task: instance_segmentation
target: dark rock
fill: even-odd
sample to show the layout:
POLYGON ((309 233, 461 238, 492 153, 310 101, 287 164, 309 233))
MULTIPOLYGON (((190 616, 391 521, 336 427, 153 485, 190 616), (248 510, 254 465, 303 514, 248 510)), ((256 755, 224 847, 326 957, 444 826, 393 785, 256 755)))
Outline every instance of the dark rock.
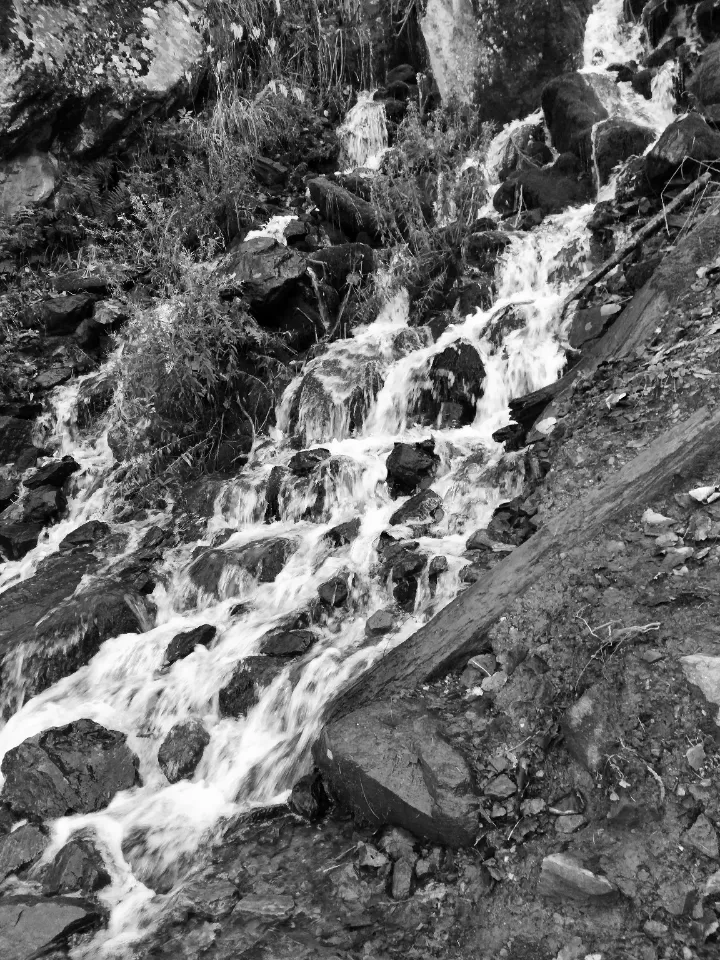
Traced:
POLYGON ((284 480, 288 472, 285 467, 277 466, 273 466, 270 472, 267 483, 265 497, 266 502, 265 521, 270 522, 281 519, 280 495, 284 480))
POLYGON ((417 524, 428 525, 440 521, 444 515, 442 508, 442 499, 432 489, 426 489, 413 496, 392 515, 389 521, 391 525, 410 524, 417 524))
POLYGON ((108 409, 112 403, 116 387, 116 379, 112 372, 106 367, 102 367, 92 376, 84 379, 79 383, 77 398, 77 423, 80 428, 85 428, 108 409))
POLYGON ((404 701, 372 704, 328 725, 313 749, 315 761, 324 779, 342 802, 351 808, 358 818, 372 826, 391 824, 406 828, 421 838, 453 847, 472 845, 479 828, 477 808, 470 771, 463 757, 444 739, 437 723, 420 707, 404 701))
MULTIPOLYGON (((0 649, 3 655, 0 671, 0 687, 8 700, 13 689, 17 689, 20 704, 88 663, 106 639, 125 633, 136 633, 146 629, 141 619, 147 608, 144 599, 132 589, 110 581, 93 581, 53 607, 53 595, 49 592, 50 605, 37 602, 37 608, 45 613, 36 620, 30 616, 33 604, 26 604, 23 618, 23 600, 27 601, 29 586, 17 591, 18 607, 13 611, 13 595, 2 595, 7 604, 4 622, 0 620, 0 649), (23 684, 18 688, 14 665, 20 657, 24 665, 23 684)), ((70 578, 65 584, 60 573, 58 577, 57 591, 60 596, 75 582, 75 576, 88 566, 81 556, 70 578)), ((70 555, 62 554, 57 558, 59 564, 70 564, 70 555)), ((42 592, 45 585, 41 575, 37 588, 42 592)))
POLYGON ((668 126, 645 159, 645 171, 648 179, 656 190, 660 190, 677 174, 686 179, 695 177, 702 171, 702 165, 714 163, 720 159, 720 134, 709 126, 698 114, 689 114, 668 126))
POLYGON ((487 528, 487 533, 490 539, 507 545, 517 546, 523 543, 535 530, 520 500, 516 499, 499 505, 493 513, 487 528))
POLYGON ((61 848, 45 872, 43 879, 43 893, 48 896, 78 892, 89 895, 109 884, 111 879, 101 855, 91 839, 79 837, 71 840, 61 848))
POLYGON ((61 551, 71 550, 93 546, 110 532, 111 528, 107 523, 97 520, 90 520, 78 527, 69 534, 60 542, 59 549, 61 551))
POLYGON ((422 391, 419 398, 419 409, 434 419, 440 415, 443 402, 458 404, 462 410, 462 425, 472 423, 475 417, 477 401, 482 398, 484 391, 485 369, 480 356, 474 345, 460 339, 433 357, 427 374, 432 386, 429 391, 422 391))
POLYGON ((321 776, 317 771, 303 777, 295 784, 292 790, 289 802, 291 809, 312 823, 322 818, 328 810, 330 803, 321 776))
POLYGON ((79 464, 70 456, 65 456, 60 460, 56 460, 46 464, 28 478, 24 480, 24 484, 27 489, 33 490, 44 485, 61 488, 68 478, 80 468, 79 464))
POLYGON ((375 240, 381 236, 381 223, 375 206, 324 176, 308 181, 308 187, 312 199, 319 209, 324 218, 337 225, 351 237, 355 237, 363 231, 375 240))
POLYGON ((292 457, 288 464, 288 470, 294 475, 300 477, 307 477, 315 470, 318 465, 330 458, 331 454, 327 449, 321 448, 317 448, 312 450, 304 450, 297 453, 292 457))
POLYGON ((131 788, 138 783, 138 760, 126 745, 126 736, 118 731, 109 730, 87 718, 60 727, 52 728, 26 740, 6 753, 0 768, 5 778, 2 796, 18 814, 37 820, 55 818, 77 813, 91 813, 106 807, 117 792, 131 788))
POLYGON ((338 575, 325 582, 318 587, 318 594, 322 602, 331 607, 337 607, 341 606, 347 601, 349 594, 348 576, 338 575))
POLYGON ((26 895, 4 897, 0 902, 0 956, 5 960, 28 960, 45 954, 53 948, 60 949, 70 936, 81 933, 94 927, 102 920, 102 915, 97 906, 87 900, 71 898, 45 898, 26 895))
POLYGON ((571 152, 578 156, 587 168, 590 164, 592 155, 591 139, 592 129, 597 122, 608 119, 608 114, 594 89, 583 75, 578 73, 566 73, 549 82, 542 91, 541 101, 546 123, 551 135, 553 145, 560 153, 571 152))
POLYGON ((414 444, 396 443, 386 461, 388 490, 393 498, 411 495, 419 489, 425 489, 430 486, 436 475, 440 459, 434 452, 435 441, 431 439, 414 444))
POLYGON ((118 330, 129 319, 128 308, 120 301, 107 301, 100 304, 96 304, 92 315, 84 319, 75 330, 74 339, 84 350, 93 350, 100 346, 106 341, 110 334, 118 330))
POLYGON ((48 843, 48 838, 39 827, 33 824, 27 824, 17 828, 12 832, 0 837, 0 883, 9 875, 15 874, 21 869, 34 863, 42 854, 48 843))
POLYGON ((366 636, 371 637, 376 637, 386 635, 394 630, 396 618, 390 610, 379 610, 370 616, 366 622, 365 627, 366 636))
POLYGON ((44 486, 33 489, 22 501, 22 512, 23 520, 33 523, 46 523, 57 516, 66 507, 66 499, 62 491, 56 487, 44 486))
POLYGON ((165 665, 169 666, 191 654, 197 645, 208 647, 215 637, 218 629, 213 625, 204 624, 190 630, 177 634, 170 642, 165 653, 165 665))
POLYGON ((260 654, 275 657, 290 657, 303 655, 316 641, 317 637, 313 631, 307 630, 290 630, 281 629, 271 631, 262 638, 260 648, 260 654))
POLYGON ((643 154, 647 146, 655 140, 655 134, 651 129, 629 120, 612 118, 598 124, 595 128, 593 140, 595 162, 601 186, 609 182, 613 169, 621 162, 632 156, 643 154))
POLYGON ((91 295, 84 293, 75 294, 47 299, 41 303, 37 309, 37 318, 47 335, 65 335, 74 333, 80 322, 91 315, 95 304, 95 298, 91 295))
POLYGON ((220 715, 226 717, 235 717, 244 716, 258 701, 260 691, 271 684, 283 668, 283 660, 262 656, 251 656, 242 661, 236 669, 228 683, 219 691, 219 705, 220 715))
POLYGON ((14 560, 20 559, 36 546, 44 527, 43 522, 34 522, 12 521, 0 521, 0 551, 7 559, 14 560))
POLYGON ((651 278, 662 262, 663 256, 659 255, 648 257, 643 256, 637 263, 627 266, 624 271, 626 280, 630 288, 635 292, 641 289, 651 278))
POLYGON ((42 391, 49 391, 69 381, 73 373, 72 367, 64 366, 60 366, 44 371, 35 378, 34 384, 37 390, 42 391))
POLYGON ((210 736, 200 719, 191 719, 174 725, 165 738, 158 751, 158 763, 164 775, 170 783, 175 783, 183 779, 191 778, 202 757, 204 751, 210 740, 210 736))
POLYGON ((101 298, 109 295, 111 281, 109 277, 94 274, 86 274, 84 270, 76 270, 56 278, 53 285, 56 292, 72 294, 81 293, 89 293, 101 298))
POLYGON ((343 290, 349 275, 367 276, 374 272, 376 267, 375 255, 371 247, 362 243, 337 244, 314 252, 308 260, 309 265, 316 269, 320 268, 324 280, 339 290, 343 290))
POLYGON ((240 292, 248 299, 252 312, 260 319, 264 319, 267 313, 275 309, 278 303, 297 290, 299 282, 306 274, 305 259, 292 249, 281 244, 273 238, 259 237, 240 244, 228 257, 222 269, 225 287, 240 292))
POLYGON ((326 540, 336 548, 339 548, 353 542, 359 534, 361 523, 361 519, 357 518, 340 524, 326 532, 322 538, 326 540))
POLYGON ((720 103, 720 40, 709 45, 702 54, 690 80, 686 87, 697 99, 705 107, 720 103))
POLYGON ((617 898, 618 891, 607 878, 597 875, 586 869, 574 858, 566 854, 559 853, 547 856, 543 859, 541 872, 536 891, 539 896, 563 901, 569 899, 599 906, 612 904, 617 898))
POLYGON ((6 416, 0 416, 0 463, 13 463, 32 444, 33 423, 28 420, 16 417, 6 416))
POLYGON ((253 163, 253 171, 258 180, 267 186, 273 186, 285 183, 289 174, 289 170, 285 165, 281 163, 262 156, 257 156, 253 163))
POLYGON ((17 500, 19 485, 19 481, 11 479, 0 480, 0 513, 17 500))
POLYGON ((238 586, 247 575, 257 579, 261 582, 273 582, 297 548, 297 544, 294 540, 278 537, 251 542, 241 547, 229 550, 213 549, 204 552, 191 564, 188 573, 195 586, 209 594, 220 595, 221 586, 231 583, 238 586))
POLYGON ((539 170, 524 170, 513 174, 501 186, 493 197, 493 205, 498 212, 505 214, 517 213, 523 207, 540 211, 543 216, 561 212, 568 207, 580 205, 591 199, 592 190, 588 181, 584 180, 579 182, 576 177, 565 175, 556 164, 552 167, 539 170))
POLYGON ((602 306, 585 309, 578 309, 573 317, 572 324, 568 336, 568 341, 573 349, 578 349, 586 343, 599 337, 610 325, 621 311, 622 307, 617 304, 606 304, 602 306))
POLYGON ((178 907, 187 908, 189 916, 215 923, 229 916, 232 912, 239 897, 239 892, 236 886, 228 880, 215 880, 203 877, 196 879, 184 884, 178 898, 178 907))

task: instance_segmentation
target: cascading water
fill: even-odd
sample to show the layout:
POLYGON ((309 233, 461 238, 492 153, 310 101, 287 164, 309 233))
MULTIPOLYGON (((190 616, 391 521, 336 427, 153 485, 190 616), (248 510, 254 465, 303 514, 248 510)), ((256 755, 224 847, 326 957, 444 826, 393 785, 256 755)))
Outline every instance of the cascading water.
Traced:
MULTIPOLYGON (((387 303, 375 321, 311 362, 284 395, 273 438, 257 446, 241 477, 224 485, 202 542, 178 547, 166 560, 166 578, 155 590, 156 624, 150 631, 108 639, 89 664, 28 701, 0 730, 0 755, 39 731, 85 717, 127 734, 129 746, 139 756, 142 785, 120 794, 102 812, 56 820, 46 861, 78 830, 94 835, 113 881, 100 895, 111 910, 109 925, 82 956, 120 956, 158 920, 169 899, 150 888, 164 877, 164 889, 182 877, 187 862, 202 845, 211 843, 223 817, 282 799, 295 779, 307 769, 309 748, 319 729, 323 706, 349 681, 458 594, 467 535, 487 523, 496 504, 509 493, 493 485, 491 468, 503 452, 490 435, 506 422, 509 399, 554 381, 565 363, 558 305, 587 266, 589 205, 546 219, 536 231, 514 236, 499 266, 495 307, 458 320, 434 343, 409 324, 407 295, 399 293, 387 303), (375 575, 377 541, 400 502, 391 500, 385 485, 385 460, 395 442, 425 440, 431 432, 442 464, 433 488, 443 499, 444 518, 418 541, 428 557, 446 557, 447 567, 433 590, 425 571, 412 610, 398 620, 396 631, 378 642, 365 637, 365 619, 393 601, 387 584, 375 575), (220 718, 216 696, 241 659, 258 652, 260 637, 316 598, 318 586, 343 570, 352 574, 349 610, 318 628, 318 642, 274 680, 245 719, 220 718), (486 371, 485 388, 471 425, 429 430, 414 423, 412 400, 425 385, 431 358, 461 339, 478 349, 486 371), (292 539, 295 551, 273 584, 232 578, 219 586, 219 597, 201 592, 187 574, 195 550, 218 541, 227 553, 254 540, 280 536, 292 539), (294 452, 287 443, 291 429, 309 446, 323 444, 338 468, 325 474, 320 491, 295 486, 281 492, 275 522, 265 523, 265 490, 272 467, 286 465, 294 452), (200 717, 211 737, 193 780, 169 785, 157 765, 158 747, 174 723, 200 717), (202 624, 217 627, 217 641, 164 669, 165 648, 175 634, 202 624), (359 517, 358 537, 332 552, 324 535, 337 524, 359 517), (363 424, 354 423, 350 408, 359 396, 366 408, 363 424), (508 331, 502 326, 511 310, 515 319, 508 331)), ((5 565, 3 585, 29 574, 73 526, 104 512, 101 481, 111 463, 104 434, 91 442, 81 440, 72 426, 78 384, 58 390, 54 417, 63 448, 83 466, 70 513, 22 563, 5 565)), ((588 24, 587 69, 599 74, 610 60, 628 59, 636 52, 636 34, 618 28, 622 0, 600 0, 588 24)), ((634 96, 620 84, 617 95, 624 109, 634 110, 634 96)))

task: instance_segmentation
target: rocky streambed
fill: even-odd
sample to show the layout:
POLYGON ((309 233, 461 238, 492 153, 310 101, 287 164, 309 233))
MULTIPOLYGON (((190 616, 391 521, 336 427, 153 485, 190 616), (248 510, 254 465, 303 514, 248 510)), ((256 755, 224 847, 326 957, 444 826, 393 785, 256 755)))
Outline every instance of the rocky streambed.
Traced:
MULTIPOLYGON (((497 135, 484 162, 490 197, 470 238, 470 270, 451 289, 454 310, 422 311, 409 290, 394 291, 374 318, 319 350, 308 349, 378 269, 381 232, 365 175, 335 175, 329 121, 308 132, 314 169, 291 173, 280 158, 266 157, 259 174, 278 197, 307 203, 282 210, 216 262, 221 298, 244 297, 253 316, 302 359, 274 356, 296 374, 252 396, 266 428, 239 430, 215 476, 141 506, 123 500, 124 458, 114 430, 114 375, 123 357, 109 354, 109 334, 124 322, 106 279, 82 270, 30 311, 26 332, 5 344, 11 381, 2 410, 1 612, 0 954, 10 957, 325 957, 690 958, 715 956, 718 930, 717 647, 718 510, 716 377, 720 218, 712 175, 720 153, 714 122, 714 26, 706 4, 624 4, 602 1, 586 23, 584 67, 547 83, 538 112, 497 135), (575 301, 580 280, 694 183, 697 188, 638 249, 575 301)), ((370 99, 347 121, 369 159, 388 145, 370 99)), ((386 117, 413 95, 408 70, 387 83, 386 117)))

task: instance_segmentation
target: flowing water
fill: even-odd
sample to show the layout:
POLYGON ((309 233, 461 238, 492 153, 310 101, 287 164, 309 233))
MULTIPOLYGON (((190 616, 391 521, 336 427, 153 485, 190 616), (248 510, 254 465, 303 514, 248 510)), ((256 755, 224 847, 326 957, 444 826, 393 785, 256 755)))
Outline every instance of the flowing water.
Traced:
MULTIPOLYGON (((512 471, 500 485, 494 468, 503 453, 491 433, 508 422, 508 400, 554 381, 564 367, 563 330, 558 319, 561 300, 590 267, 586 222, 593 208, 590 204, 546 219, 536 231, 515 235, 498 268, 496 302, 493 309, 458 318, 435 343, 409 324, 408 297, 402 292, 389 299, 376 320, 307 365, 283 398, 273 436, 258 443, 246 468, 220 492, 203 540, 173 550, 153 597, 158 609, 153 629, 108 640, 88 665, 27 702, 0 730, 0 754, 41 730, 86 717, 124 733, 140 760, 142 786, 118 795, 101 813, 56 820, 48 860, 76 830, 93 833, 111 871, 112 885, 100 894, 111 910, 111 921, 86 956, 120 955, 154 923, 168 899, 150 889, 161 878, 180 876, 193 852, 211 841, 224 817, 283 799, 294 781, 309 768, 309 749, 320 727, 323 704, 378 657, 404 639, 460 591, 466 537, 486 524, 498 502, 514 494, 512 471), (433 436, 442 466, 433 488, 443 499, 444 518, 419 539, 421 550, 431 557, 446 557, 447 567, 433 590, 425 572, 412 611, 398 615, 397 630, 380 641, 368 641, 363 625, 373 612, 393 604, 390 585, 374 575, 377 541, 401 501, 391 501, 385 482, 385 461, 395 442, 423 440, 433 436), (257 652, 262 635, 314 600, 320 584, 344 570, 352 575, 350 605, 318 629, 317 645, 276 679, 245 719, 220 718, 216 694, 242 659, 257 652), (486 369, 485 391, 470 426, 427 429, 415 423, 413 400, 426 385, 429 365, 436 354, 461 339, 477 347, 486 369), (227 579, 217 598, 196 589, 187 572, 194 550, 219 538, 225 552, 256 539, 290 537, 298 547, 273 584, 227 579), (307 483, 285 484, 279 496, 279 519, 265 523, 265 489, 272 468, 290 461, 290 432, 329 450, 336 468, 307 483), (192 717, 202 720, 212 737, 193 779, 169 786, 157 764, 158 747, 174 723, 192 717), (162 670, 165 649, 174 635, 205 622, 218 627, 215 643, 162 670), (323 535, 334 525, 359 517, 360 533, 352 543, 331 552, 323 535), (353 428, 349 408, 360 397, 366 409, 362 426, 353 428), (523 322, 505 326, 510 311, 523 322), (243 612, 231 612, 243 600, 243 612)), ((78 383, 57 390, 51 429, 62 452, 72 454, 81 465, 69 514, 24 561, 5 566, 3 586, 30 574, 40 559, 56 549, 61 537, 84 520, 103 516, 108 495, 101 486, 112 462, 104 432, 88 439, 73 426, 78 383)), ((587 25, 587 69, 605 88, 606 64, 637 55, 637 34, 618 25, 623 0, 601 0, 587 25)), ((639 111, 659 130, 668 92, 661 87, 662 103, 647 105, 622 85, 609 96, 615 113, 639 111)), ((384 139, 362 127, 365 159, 383 149, 384 139)))

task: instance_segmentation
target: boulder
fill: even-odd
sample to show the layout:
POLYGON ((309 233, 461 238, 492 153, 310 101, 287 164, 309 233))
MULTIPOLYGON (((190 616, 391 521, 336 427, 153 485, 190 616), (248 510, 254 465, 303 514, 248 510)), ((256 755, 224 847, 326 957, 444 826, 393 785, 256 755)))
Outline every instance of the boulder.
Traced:
POLYGON ((13 463, 32 443, 33 424, 30 420, 9 416, 0 416, 0 463, 13 463))
POLYGON ((210 741, 210 736, 200 719, 192 719, 174 725, 165 738, 158 751, 158 763, 164 775, 170 783, 175 783, 183 779, 191 778, 202 757, 204 751, 210 741))
POLYGON ((419 489, 425 489, 430 486, 436 475, 440 460, 439 456, 434 452, 435 443, 432 439, 414 444, 396 443, 386 461, 388 490, 393 498, 411 495, 419 489))
POLYGON ((361 526, 361 518, 356 518, 352 520, 344 522, 330 529, 323 535, 323 539, 336 548, 347 545, 355 540, 359 534, 361 526))
POLYGON ((41 206, 49 200, 55 189, 57 170, 57 164, 52 155, 38 151, 32 151, 0 163, 0 216, 12 219, 21 210, 41 206))
POLYGON ((0 480, 0 513, 17 500, 19 487, 19 481, 11 478, 0 480))
POLYGON ((190 0, 186 4, 164 3, 149 17, 145 0, 125 0, 121 9, 95 0, 86 3, 70 0, 59 11, 53 3, 16 0, 3 15, 0 74, 4 79, 3 95, 0 101, 0 155, 54 143, 75 156, 96 155, 156 110, 176 108, 189 101, 203 72, 205 47, 202 37, 207 4, 202 0, 190 0), (28 44, 27 37, 42 38, 42 48, 28 44), (122 51, 122 56, 108 59, 107 50, 122 51))
POLYGON ((270 631, 261 638, 260 654, 273 657, 291 657, 303 655, 318 639, 314 631, 301 629, 281 629, 270 631))
POLYGON ((390 610, 379 610, 370 616, 366 622, 365 627, 365 635, 371 638, 382 636, 392 632, 395 627, 396 622, 396 618, 390 610))
POLYGON ((74 333, 74 340, 85 350, 94 350, 106 342, 110 334, 118 330, 127 320, 129 315, 127 306, 119 300, 110 300, 95 305, 92 315, 84 319, 77 327, 74 333))
POLYGON ((318 588, 318 595, 321 601, 328 606, 333 607, 338 607, 344 605, 349 596, 349 576, 340 574, 321 584, 318 588))
POLYGON ((36 546, 44 527, 43 522, 29 522, 6 520, 0 520, 0 554, 11 560, 17 560, 23 557, 36 546))
POLYGON ((49 865, 43 876, 43 893, 48 896, 78 892, 89 895, 109 884, 111 879, 101 855, 90 838, 77 837, 72 839, 62 847, 49 865))
POLYGON ((297 453, 291 458, 288 464, 288 469, 294 476, 301 477, 307 477, 316 469, 319 464, 329 459, 331 455, 328 449, 320 448, 316 448, 311 450, 304 450, 297 453))
POLYGON ((647 178, 655 190, 659 191, 677 174, 686 179, 696 177, 702 171, 701 164, 716 163, 720 158, 720 134, 708 125, 698 114, 692 113, 670 124, 665 130, 645 159, 645 171, 647 178))
POLYGON ((75 814, 91 813, 104 808, 119 791, 130 789, 138 783, 138 759, 127 746, 125 734, 105 728, 89 719, 82 719, 61 727, 51 728, 26 740, 6 753, 0 767, 5 780, 1 796, 15 812, 32 820, 43 820, 75 814))
POLYGON ((38 522, 43 524, 55 518, 66 507, 66 499, 61 489, 51 486, 39 486, 30 491, 21 502, 23 520, 32 523, 38 522))
POLYGON ((581 73, 569 73, 557 77, 548 83, 544 88, 541 95, 542 108, 553 145, 559 153, 572 152, 582 160, 586 167, 590 165, 592 154, 591 141, 592 129, 595 124, 608 118, 608 113, 592 86, 581 73))
POLYGON ((219 692, 219 705, 220 715, 226 717, 235 717, 244 716, 258 701, 260 692, 273 681, 283 669, 283 663, 281 659, 263 656, 251 656, 242 661, 235 670, 230 680, 219 692))
POLYGON ((427 526, 440 521, 444 515, 442 508, 442 498, 431 489, 426 489, 413 496, 396 511, 392 515, 389 521, 391 525, 417 524, 427 526))
POLYGON ((60 542, 59 551, 66 551, 78 549, 83 549, 94 545, 110 533, 111 528, 107 523, 97 520, 90 520, 82 524, 70 533, 60 542))
POLYGON ((288 168, 283 164, 266 157, 258 156, 253 163, 253 171, 257 179, 266 186, 271 187, 285 183, 289 174, 288 168))
POLYGON ((0 956, 5 960, 32 960, 53 951, 53 956, 66 955, 65 951, 58 953, 71 936, 90 930, 102 921, 103 915, 97 905, 84 899, 59 897, 51 899, 29 895, 5 896, 0 902, 0 956))
POLYGON ((329 808, 329 800, 320 774, 316 771, 301 778, 294 786, 291 792, 289 803, 292 810, 307 820, 312 822, 321 819, 329 808))
POLYGON ((37 470, 28 478, 23 481, 26 489, 33 490, 45 485, 59 488, 63 486, 67 479, 81 467, 71 456, 65 456, 58 460, 54 460, 37 470))
POLYGON ((687 88, 697 99, 701 105, 705 107, 720 103, 720 40, 710 44, 701 55, 691 78, 687 84, 687 88))
POLYGON ((208 647, 215 637, 217 632, 217 627, 208 624, 204 624, 190 630, 177 634, 170 642, 166 650, 165 659, 165 666, 169 666, 191 654, 197 645, 208 647))
POLYGON ((92 314, 96 300, 92 295, 85 293, 79 293, 63 296, 49 298, 42 302, 36 309, 36 318, 46 334, 56 336, 73 334, 81 322, 92 314))
POLYGON ((461 423, 465 425, 474 422, 477 402, 484 394, 485 369, 481 358, 476 348, 466 340, 459 340, 433 356, 429 366, 428 375, 431 387, 420 392, 417 402, 417 409, 434 420, 440 416, 442 405, 446 403, 457 404, 461 410, 461 423))
POLYGON ((463 757, 443 737, 439 723, 420 706, 406 701, 372 704, 328 725, 313 748, 315 762, 332 791, 362 821, 374 827, 390 824, 405 828, 424 840, 454 847, 473 845, 479 830, 477 803, 470 770, 463 757))
POLYGON ((26 824, 0 837, 0 883, 9 875, 15 874, 21 869, 34 863, 42 854, 48 843, 48 839, 45 833, 35 824, 26 824))
POLYGON ((649 128, 629 120, 612 118, 598 124, 595 128, 593 140, 595 165, 599 178, 599 187, 609 182, 613 169, 620 163, 632 156, 643 154, 645 150, 655 139, 655 133, 649 128))
POLYGON ((559 853, 547 856, 543 859, 540 877, 538 881, 537 892, 539 896, 563 901, 569 899, 599 906, 610 905, 618 899, 618 890, 607 878, 594 874, 574 858, 566 854, 559 853))
MULTIPOLYGON (((9 702, 13 691, 17 691, 17 706, 88 663, 106 639, 125 633, 136 633, 144 631, 143 616, 147 608, 145 601, 136 591, 111 581, 93 581, 49 610, 41 601, 38 606, 44 613, 37 621, 31 615, 32 605, 26 606, 26 615, 22 618, 22 600, 27 593, 17 591, 21 606, 0 624, 0 688, 9 702), (17 662, 23 662, 23 676, 21 684, 17 675, 17 662)), ((71 584, 83 565, 79 564, 67 586, 71 584)), ((67 562, 65 553, 57 559, 67 562)), ((37 587, 42 591, 42 579, 37 587)), ((64 589, 58 584, 58 592, 64 589)))
POLYGON ((242 243, 226 257, 221 269, 224 287, 228 290, 236 290, 248 299, 252 313, 259 319, 264 319, 268 313, 277 308, 278 303, 296 291, 300 281, 306 275, 306 264, 304 258, 290 248, 269 237, 258 237, 242 243))
POLYGON ((274 582, 290 557, 298 547, 296 541, 288 538, 276 537, 251 542, 240 547, 228 550, 214 549, 204 551, 190 566, 188 574, 195 586, 207 593, 218 596, 231 585, 239 585, 247 575, 265 583, 274 582))
POLYGON ((592 195, 591 184, 586 180, 580 180, 575 176, 564 175, 557 163, 550 168, 519 171, 513 174, 502 184, 493 197, 493 205, 497 211, 503 214, 513 214, 525 209, 532 211, 537 210, 542 216, 561 212, 571 206, 577 206, 589 201, 592 195))
POLYGON ((319 209, 323 218, 338 226, 351 237, 355 237, 362 232, 374 239, 379 239, 382 231, 381 219, 375 207, 369 202, 352 193, 344 187, 326 177, 319 177, 308 181, 308 188, 312 199, 319 209))

